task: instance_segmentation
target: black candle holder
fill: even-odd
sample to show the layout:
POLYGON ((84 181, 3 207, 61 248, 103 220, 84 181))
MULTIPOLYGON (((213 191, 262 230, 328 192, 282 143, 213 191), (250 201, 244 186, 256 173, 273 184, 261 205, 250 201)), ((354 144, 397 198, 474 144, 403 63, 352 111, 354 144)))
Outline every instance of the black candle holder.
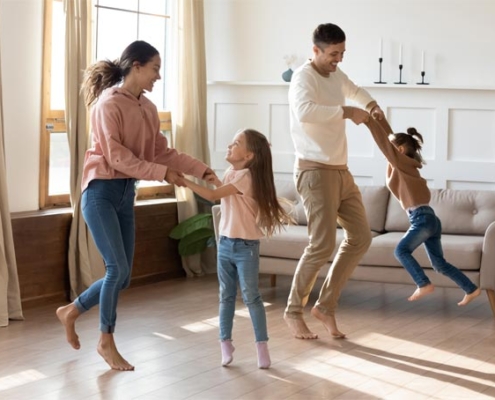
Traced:
POLYGON ((406 82, 402 82, 402 72, 403 66, 401 63, 399 66, 399 81, 397 82, 393 82, 396 84, 407 84, 406 82))
POLYGON ((376 84, 386 84, 387 82, 382 81, 382 66, 383 58, 381 57, 377 60, 379 60, 379 81, 373 82, 376 84))
POLYGON ((422 76, 421 82, 416 83, 419 85, 429 85, 429 83, 425 82, 424 79, 425 75, 425 71, 421 71, 421 78, 422 76))

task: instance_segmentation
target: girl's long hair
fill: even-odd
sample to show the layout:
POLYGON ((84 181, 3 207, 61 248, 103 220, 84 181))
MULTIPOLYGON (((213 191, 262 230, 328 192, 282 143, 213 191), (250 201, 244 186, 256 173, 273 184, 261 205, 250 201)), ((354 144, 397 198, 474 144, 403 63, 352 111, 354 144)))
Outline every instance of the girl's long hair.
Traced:
POLYGON ((405 154, 410 157, 415 159, 422 164, 427 164, 422 157, 421 152, 422 147, 423 143, 423 136, 413 127, 407 128, 407 133, 396 133, 392 135, 391 142, 396 146, 404 146, 405 150, 405 154))
POLYGON ((135 62, 144 65, 159 53, 153 46, 146 42, 138 40, 131 43, 123 52, 120 58, 114 61, 106 60, 98 61, 87 68, 85 72, 81 89, 85 99, 86 106, 89 107, 96 101, 104 90, 115 85, 124 79, 130 72, 135 62))
POLYGON ((284 209, 277 198, 272 166, 272 158, 269 142, 263 134, 253 129, 246 129, 242 131, 246 137, 247 149, 253 153, 253 157, 245 167, 250 170, 253 184, 253 195, 259 207, 258 224, 266 236, 270 236, 281 229, 284 224, 295 222, 284 209))

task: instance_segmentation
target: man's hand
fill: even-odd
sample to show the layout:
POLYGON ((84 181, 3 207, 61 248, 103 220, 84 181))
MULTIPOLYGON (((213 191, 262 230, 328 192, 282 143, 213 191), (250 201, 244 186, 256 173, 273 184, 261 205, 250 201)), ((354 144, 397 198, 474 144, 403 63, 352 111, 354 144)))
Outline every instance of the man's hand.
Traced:
POLYGON ((345 114, 344 112, 345 117, 350 119, 357 125, 362 124, 360 123, 368 122, 370 115, 369 113, 364 110, 360 108, 350 106, 346 106, 345 109, 345 114))
POLYGON ((184 186, 185 186, 183 179, 184 177, 183 173, 168 168, 165 177, 165 179, 168 183, 183 187, 184 186))
POLYGON ((385 118, 385 116, 383 110, 379 107, 381 106, 375 105, 377 106, 373 107, 370 113, 373 119, 377 120, 381 120, 385 118))

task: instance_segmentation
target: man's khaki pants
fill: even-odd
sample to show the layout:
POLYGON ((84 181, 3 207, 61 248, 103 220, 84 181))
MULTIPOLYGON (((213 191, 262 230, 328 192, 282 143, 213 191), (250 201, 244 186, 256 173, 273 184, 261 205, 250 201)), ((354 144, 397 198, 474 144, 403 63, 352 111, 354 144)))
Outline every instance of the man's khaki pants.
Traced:
POLYGON ((307 302, 320 270, 329 260, 335 247, 337 223, 345 230, 345 237, 340 246, 322 286, 318 299, 315 305, 323 314, 334 315, 342 289, 371 243, 371 233, 362 200, 361 194, 350 172, 346 169, 320 169, 302 171, 296 174, 295 181, 297 190, 301 196, 304 206, 308 224, 309 243, 304 252, 299 262, 294 276, 286 310, 286 316, 293 318, 302 318, 303 309, 307 302))

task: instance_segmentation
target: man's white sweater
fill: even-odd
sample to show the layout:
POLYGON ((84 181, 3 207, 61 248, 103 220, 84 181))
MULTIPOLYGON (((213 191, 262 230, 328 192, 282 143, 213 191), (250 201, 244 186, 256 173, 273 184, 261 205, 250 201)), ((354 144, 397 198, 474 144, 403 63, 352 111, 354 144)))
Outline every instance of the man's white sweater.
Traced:
POLYGON ((319 74, 312 66, 310 59, 296 70, 292 76, 289 90, 290 122, 291 136, 295 147, 296 159, 310 161, 330 165, 346 165, 348 158, 347 140, 345 129, 344 108, 346 99, 350 99, 364 108, 374 101, 367 91, 354 84, 339 68, 325 77, 319 74))

